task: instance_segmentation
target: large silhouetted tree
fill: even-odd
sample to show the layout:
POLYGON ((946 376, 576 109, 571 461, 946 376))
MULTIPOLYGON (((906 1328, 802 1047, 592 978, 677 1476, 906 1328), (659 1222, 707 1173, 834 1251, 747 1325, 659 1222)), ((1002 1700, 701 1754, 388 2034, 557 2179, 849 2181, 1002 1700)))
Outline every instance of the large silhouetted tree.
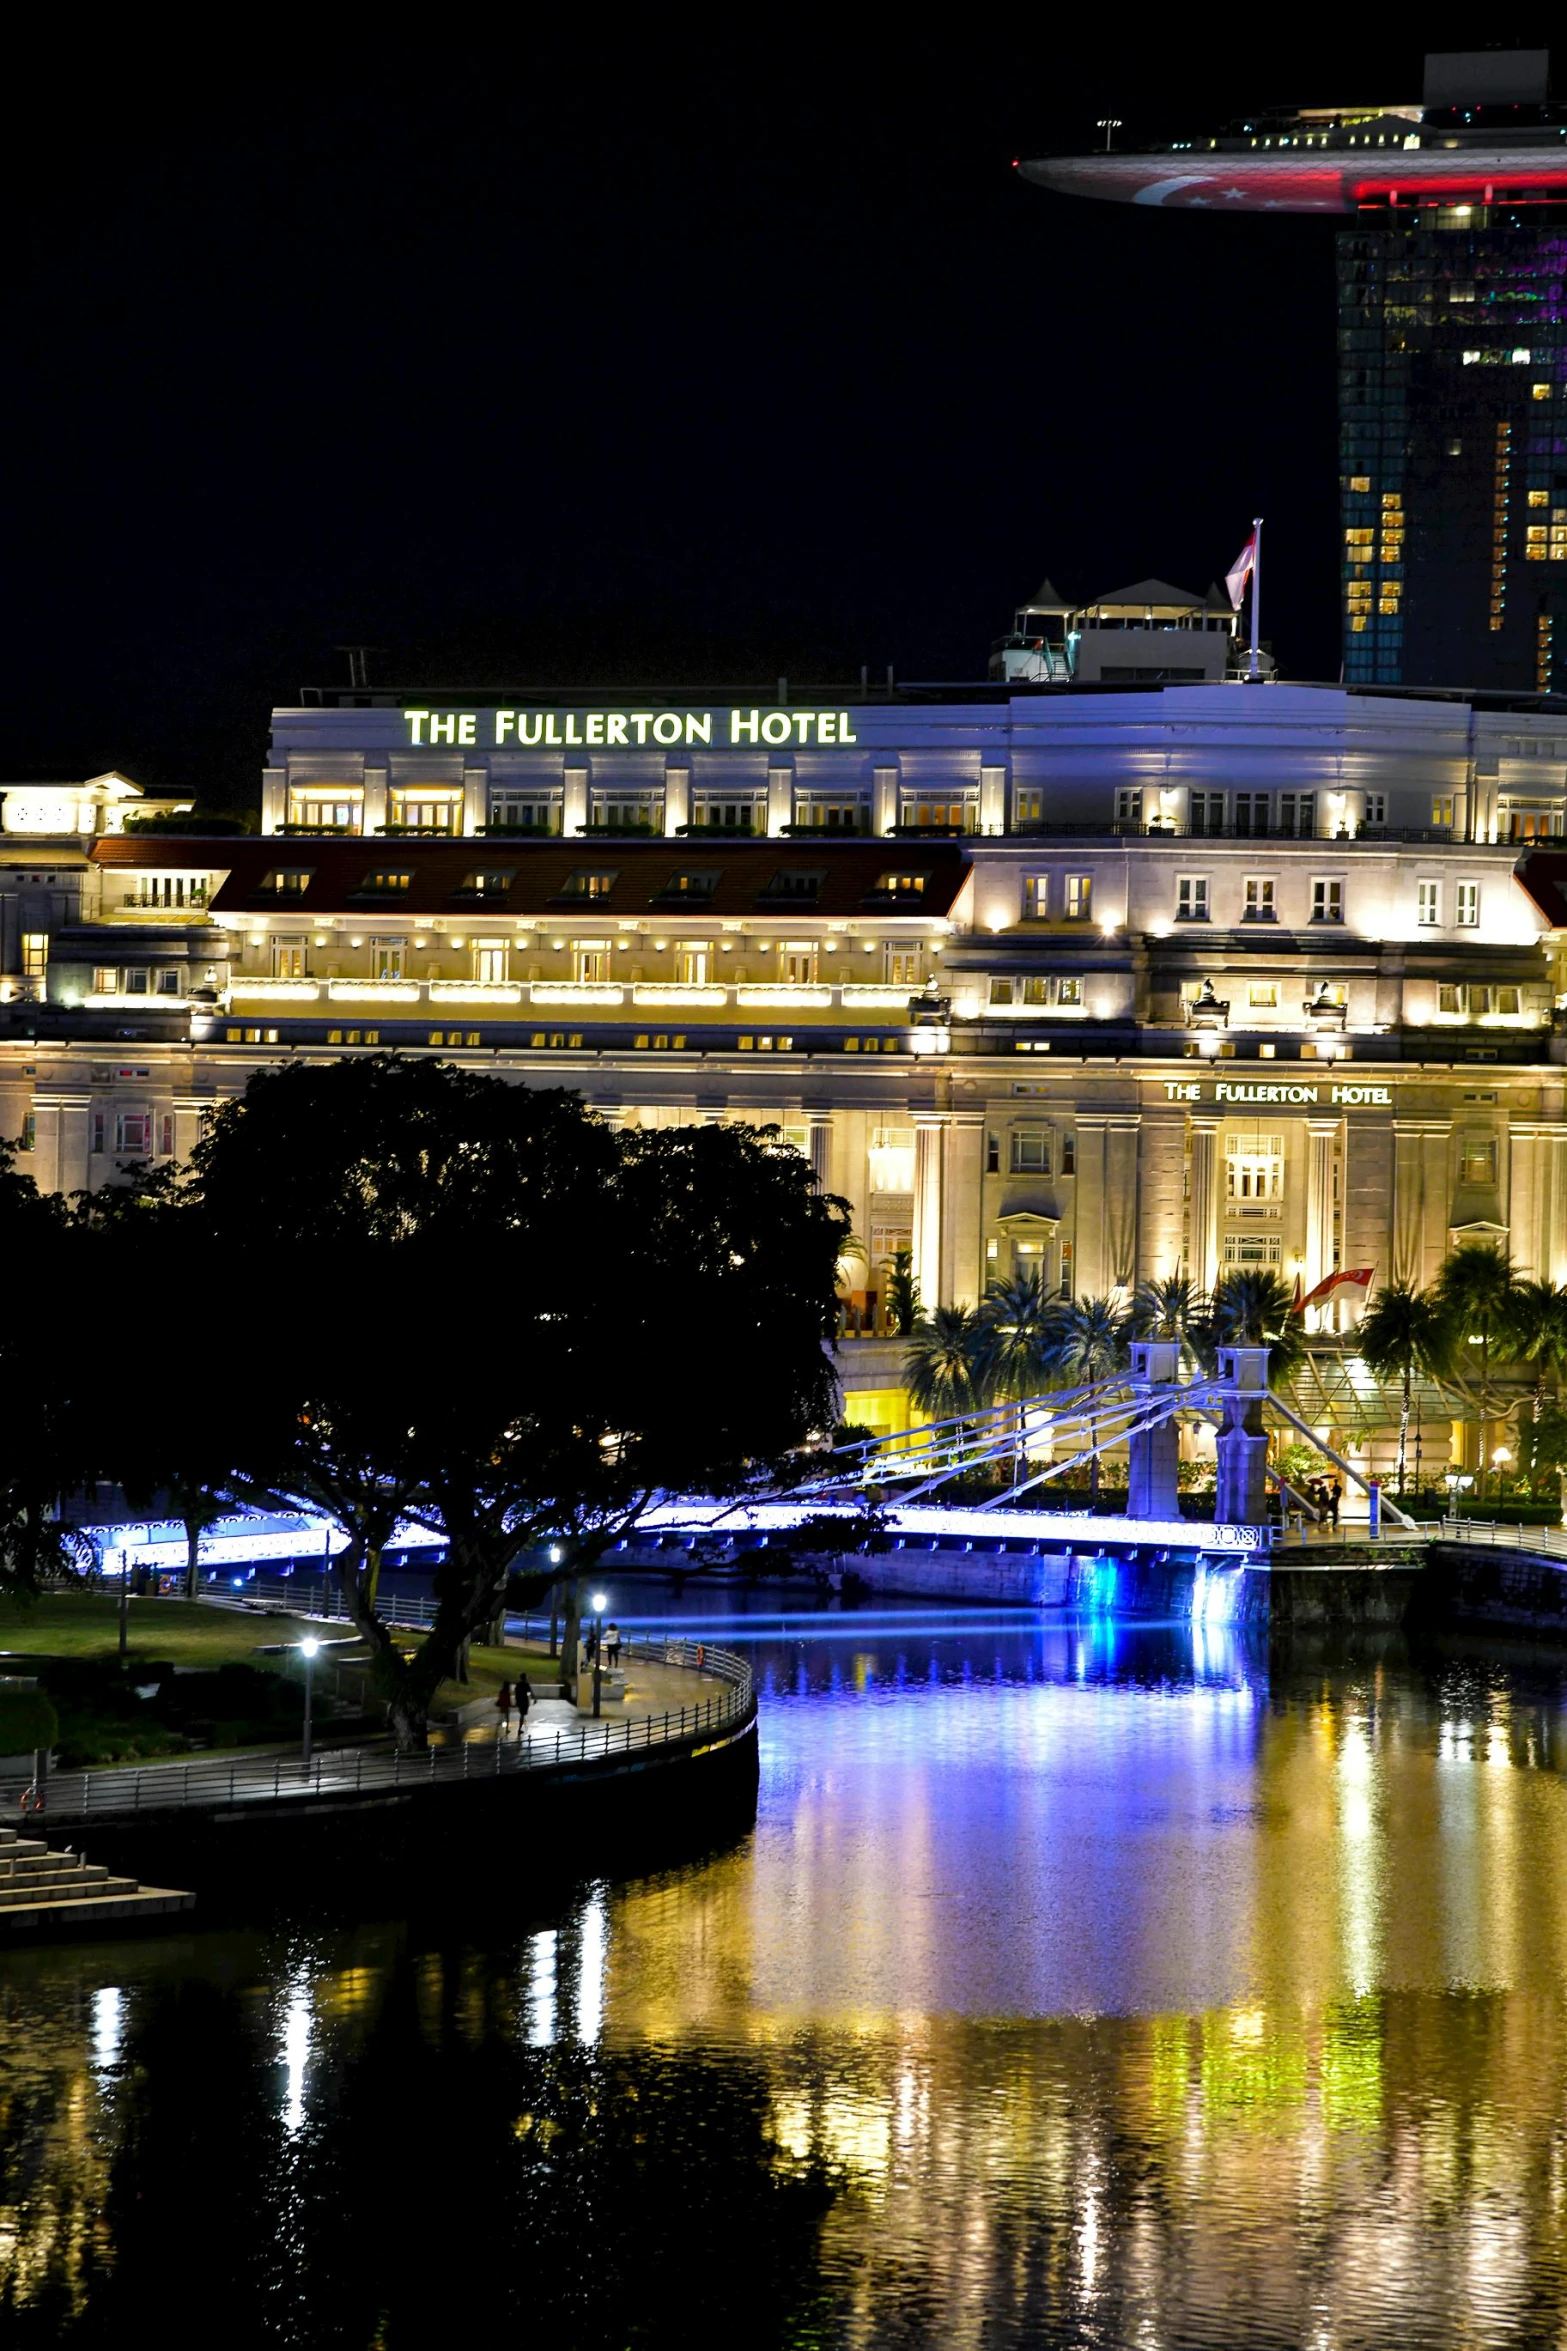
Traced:
POLYGON ((662 1491, 733 1491, 835 1420, 835 1382, 824 1344, 836 1325, 835 1270, 848 1228, 844 1206, 819 1194, 806 1162, 773 1130, 702 1126, 648 1132, 610 1128, 567 1092, 526 1088, 436 1064, 378 1058, 258 1073, 196 1149, 182 1221, 220 1281, 235 1345, 248 1351, 246 1427, 235 1431, 240 1487, 253 1501, 299 1501, 326 1512, 348 1537, 335 1569, 403 1738, 420 1739, 429 1702, 473 1635, 497 1615, 514 1561, 548 1540, 563 1546, 567 1574, 585 1569, 662 1491), (433 1527, 445 1540, 433 1629, 409 1659, 376 1611, 379 1553, 400 1518, 433 1527))

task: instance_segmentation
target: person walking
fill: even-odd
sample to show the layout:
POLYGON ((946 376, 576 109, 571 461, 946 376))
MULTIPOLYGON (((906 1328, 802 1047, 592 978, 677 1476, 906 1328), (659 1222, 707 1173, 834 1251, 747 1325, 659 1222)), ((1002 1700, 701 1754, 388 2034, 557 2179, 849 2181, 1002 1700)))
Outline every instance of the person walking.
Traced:
POLYGON ((1335 1532, 1338 1530, 1342 1493, 1342 1483, 1336 1478, 1329 1481, 1327 1495, 1328 1507, 1332 1526, 1335 1532))
POLYGON ((503 1681, 497 1693, 494 1703, 500 1718, 499 1735, 503 1740, 509 1732, 513 1700, 510 1681, 503 1681))
POLYGON ((525 1674, 519 1674, 516 1686, 516 1707, 518 1719, 517 1736, 520 1744, 525 1735, 528 1714, 534 1701, 530 1681, 525 1674))
POLYGON ((611 1669, 617 1669, 620 1661, 620 1635, 618 1624, 612 1621, 605 1627, 605 1644, 607 1663, 611 1669))

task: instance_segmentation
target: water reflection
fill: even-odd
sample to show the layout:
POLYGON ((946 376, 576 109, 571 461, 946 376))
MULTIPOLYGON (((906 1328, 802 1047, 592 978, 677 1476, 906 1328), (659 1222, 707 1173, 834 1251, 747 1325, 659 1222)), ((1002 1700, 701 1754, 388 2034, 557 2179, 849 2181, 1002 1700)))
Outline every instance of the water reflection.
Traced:
POLYGON ((558 1915, 500 1931, 225 1934, 0 1961, 0 2272, 12 2341, 118 2342, 156 2309, 172 2342, 213 2325, 226 2342, 391 2345, 493 2321, 565 2345, 689 2342, 697 2325, 734 2328, 749 2345, 1289 2344, 1532 2345, 1566 2339, 1567 1825, 1561 1681, 1451 1665, 1270 1684, 1224 1628, 1021 1633, 1005 1622, 944 1628, 909 1619, 752 1627, 769 1728, 756 1835, 704 1865, 631 1885, 591 1884, 558 1915))

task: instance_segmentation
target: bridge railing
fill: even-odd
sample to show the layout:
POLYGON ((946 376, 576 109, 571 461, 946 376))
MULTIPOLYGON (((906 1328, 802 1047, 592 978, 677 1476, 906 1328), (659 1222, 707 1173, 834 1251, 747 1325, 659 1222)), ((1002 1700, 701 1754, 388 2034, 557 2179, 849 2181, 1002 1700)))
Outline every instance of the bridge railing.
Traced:
POLYGON ((725 1686, 684 1706, 617 1720, 584 1718, 572 1727, 405 1752, 380 1744, 345 1750, 319 1749, 307 1766, 298 1756, 277 1754, 50 1773, 38 1786, 15 1773, 0 1779, 0 1820, 46 1828, 183 1812, 269 1807, 306 1798, 339 1801, 357 1794, 441 1787, 626 1760, 657 1749, 724 1737, 743 1727, 754 1710, 754 1683, 749 1662, 732 1652, 699 1644, 644 1637, 622 1641, 622 1652, 716 1678, 725 1686), (31 1809, 35 1791, 43 1795, 42 1813, 31 1809))

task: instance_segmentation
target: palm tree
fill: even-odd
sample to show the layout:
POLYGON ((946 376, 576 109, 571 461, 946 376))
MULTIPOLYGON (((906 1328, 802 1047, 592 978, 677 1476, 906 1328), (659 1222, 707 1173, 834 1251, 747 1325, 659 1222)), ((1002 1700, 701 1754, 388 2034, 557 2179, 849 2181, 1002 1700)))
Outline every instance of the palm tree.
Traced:
POLYGON ((981 1409, 988 1395, 988 1384, 982 1362, 982 1328, 976 1311, 965 1307, 938 1307, 915 1322, 908 1336, 911 1343, 904 1359, 905 1384, 914 1409, 938 1420, 981 1409))
MULTIPOLYGON (((1127 1359, 1128 1320, 1110 1297, 1082 1297, 1060 1306, 1057 1335, 1050 1354, 1051 1369, 1072 1385, 1092 1385, 1106 1379, 1123 1367, 1127 1359)), ((1090 1493, 1097 1500, 1101 1475, 1094 1416, 1089 1413, 1090 1493)))
POLYGON ((1537 1423, 1542 1416, 1548 1386, 1559 1392, 1562 1374, 1567 1368, 1567 1293, 1548 1280, 1525 1280, 1514 1283, 1507 1313, 1506 1340, 1520 1358, 1536 1365, 1536 1381, 1531 1417, 1537 1423))
POLYGON ((1179 1341, 1184 1359, 1200 1360, 1200 1350, 1209 1337, 1212 1307, 1210 1297, 1185 1276, 1174 1275, 1142 1281, 1135 1293, 1131 1313, 1131 1330, 1137 1338, 1179 1341))
POLYGON ((1399 1496, 1405 1493, 1408 1430, 1411 1412, 1413 1378, 1416 1372, 1435 1373, 1444 1353, 1445 1331, 1441 1310, 1430 1294, 1404 1281, 1382 1285, 1362 1318, 1357 1333, 1359 1353, 1370 1370, 1380 1379, 1397 1378, 1401 1384, 1401 1399, 1397 1475, 1399 1496))
POLYGON ((921 1303, 918 1283, 913 1271, 912 1251, 901 1248, 883 1263, 886 1273, 885 1307, 888 1318, 896 1335, 909 1336, 916 1330, 921 1318, 921 1303))
POLYGON ((1474 1409, 1477 1437, 1477 1472, 1483 1492, 1483 1463, 1478 1460, 1484 1420, 1503 1416, 1507 1401, 1498 1391, 1495 1372, 1496 1350, 1505 1345, 1515 1306, 1516 1282, 1508 1255, 1483 1243, 1463 1243, 1444 1261, 1435 1285, 1435 1298, 1444 1328, 1444 1359, 1450 1377, 1474 1409))
MULTIPOLYGON (((1046 1292, 1038 1273, 1018 1274, 1009 1282, 991 1281, 977 1315, 980 1326, 979 1363, 989 1395, 1018 1402, 1036 1394, 1047 1378, 1061 1320, 1060 1303, 1046 1292)), ((1015 1430, 1015 1452, 1021 1457, 1024 1439, 1024 1416, 1019 1408, 1015 1430)))
MULTIPOLYGON (((1291 1293, 1280 1276, 1270 1270, 1234 1268, 1224 1274, 1214 1288, 1211 1304, 1211 1328, 1217 1345, 1269 1347, 1268 1376, 1270 1385, 1283 1385, 1305 1354, 1299 1318, 1293 1314, 1291 1293)), ((1260 1399, 1247 1405, 1244 1425, 1249 1434, 1264 1434, 1260 1399)))

